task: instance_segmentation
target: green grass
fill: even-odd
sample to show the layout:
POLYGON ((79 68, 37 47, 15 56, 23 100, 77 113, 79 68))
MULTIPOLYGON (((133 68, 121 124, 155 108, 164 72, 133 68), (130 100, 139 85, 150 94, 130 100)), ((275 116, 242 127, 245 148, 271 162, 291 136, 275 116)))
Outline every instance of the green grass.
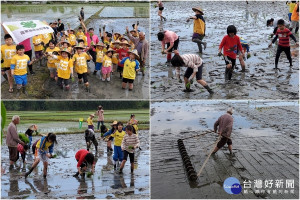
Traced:
MULTIPOLYGON (((56 122, 79 122, 79 118, 83 118, 83 127, 87 126, 86 125, 86 120, 91 113, 95 114, 96 110, 92 110, 88 111, 7 111, 7 121, 5 125, 6 128, 10 122, 13 115, 19 115, 21 119, 19 124, 44 124, 56 122)), ((121 121, 124 123, 129 120, 131 114, 135 114, 136 118, 139 122, 139 129, 149 129, 149 109, 137 109, 135 110, 104 110, 105 125, 109 125, 113 120, 121 121)), ((82 129, 79 129, 77 125, 77 127, 68 128, 68 133, 82 132, 82 129)), ((94 121, 95 126, 97 122, 97 116, 95 116, 94 121)))

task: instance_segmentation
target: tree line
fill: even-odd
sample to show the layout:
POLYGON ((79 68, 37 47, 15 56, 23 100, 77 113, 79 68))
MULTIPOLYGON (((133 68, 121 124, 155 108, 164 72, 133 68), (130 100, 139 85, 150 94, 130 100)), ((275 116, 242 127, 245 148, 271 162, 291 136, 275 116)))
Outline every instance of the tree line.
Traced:
POLYGON ((3 101, 7 111, 63 111, 76 111, 95 110, 99 105, 103 105, 103 109, 109 110, 122 109, 149 109, 149 101, 3 101))

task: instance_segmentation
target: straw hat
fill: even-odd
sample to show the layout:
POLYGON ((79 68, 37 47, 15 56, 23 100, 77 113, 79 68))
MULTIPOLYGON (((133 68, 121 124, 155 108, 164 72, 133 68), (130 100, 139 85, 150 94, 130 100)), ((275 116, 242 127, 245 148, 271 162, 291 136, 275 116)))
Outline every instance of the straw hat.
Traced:
POLYGON ((92 117, 96 116, 94 114, 90 114, 91 118, 92 117))
POLYGON ((203 16, 204 14, 203 9, 200 7, 196 7, 192 8, 193 11, 196 12, 194 11, 199 11, 203 16))
POLYGON ((227 110, 227 112, 231 114, 232 116, 233 112, 233 108, 231 107, 230 106, 227 110))
POLYGON ((64 48, 59 51, 60 53, 65 52, 69 54, 70 56, 71 53, 68 48, 64 48))
POLYGON ((30 130, 35 131, 38 129, 37 125, 33 124, 35 125, 31 125, 29 128, 30 130))
POLYGON ((117 125, 118 122, 117 121, 113 121, 113 124, 112 122, 111 126, 116 125, 117 125))
POLYGON ((82 44, 78 44, 80 45, 75 46, 75 48, 79 48, 83 49, 87 48, 82 44))
POLYGON ((112 44, 119 44, 120 42, 120 40, 115 40, 117 41, 112 42, 112 44))
POLYGON ((106 55, 109 51, 110 52, 114 53, 116 51, 111 48, 109 48, 106 53, 106 55))
POLYGON ((135 49, 131 51, 128 51, 128 53, 132 53, 133 54, 138 58, 139 58, 138 51, 135 49))
POLYGON ((71 45, 68 40, 65 40, 61 42, 60 43, 64 44, 62 43, 67 43, 70 48, 71 45))
POLYGON ((105 47, 104 43, 100 42, 99 41, 96 45, 96 46, 100 46, 105 47))
POLYGON ((122 42, 120 42, 120 45, 124 45, 124 44, 130 47, 131 46, 126 39, 124 37, 125 40, 122 42))
POLYGON ((118 34, 120 36, 122 35, 118 32, 116 32, 112 35, 114 35, 118 34))

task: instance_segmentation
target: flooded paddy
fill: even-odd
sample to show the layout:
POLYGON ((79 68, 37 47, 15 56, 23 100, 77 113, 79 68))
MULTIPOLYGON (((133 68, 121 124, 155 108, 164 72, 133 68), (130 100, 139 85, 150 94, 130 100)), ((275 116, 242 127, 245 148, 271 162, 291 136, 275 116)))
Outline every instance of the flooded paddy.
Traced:
MULTIPOLYGON (((8 153, 8 149, 6 145, 2 145, 1 150, 2 154, 1 158, 2 168, 4 172, 1 177, 1 199, 20 199, 27 198, 31 199, 35 198, 40 199, 72 198, 87 199, 93 198, 102 199, 118 198, 123 199, 150 199, 149 186, 149 131, 139 130, 139 136, 142 150, 136 150, 136 158, 134 175, 130 173, 130 167, 128 162, 126 163, 123 175, 114 172, 113 165, 112 154, 106 154, 106 143, 99 140, 98 153, 96 156, 97 160, 95 168, 95 173, 92 177, 83 179, 73 177, 77 170, 76 167, 77 162, 74 157, 76 152, 80 149, 86 148, 83 134, 57 135, 58 145, 55 145, 54 152, 58 156, 50 160, 48 168, 48 175, 45 180, 42 176, 43 165, 40 163, 37 168, 26 180, 23 175, 25 169, 28 170, 33 162, 33 154, 27 155, 27 162, 24 167, 19 159, 15 168, 9 172, 8 153)), ((33 141, 40 138, 40 136, 33 138, 33 141)), ((94 145, 91 150, 94 154, 94 145)), ((100 137, 97 132, 96 138, 100 137)))
MULTIPOLYGON (((298 99, 299 75, 299 47, 294 44, 294 41, 291 42, 291 48, 293 63, 293 67, 290 69, 286 56, 282 53, 278 65, 281 71, 276 72, 274 69, 275 56, 277 47, 276 45, 269 49, 268 45, 272 39, 268 38, 273 31, 273 27, 266 27, 266 20, 272 18, 280 18, 287 19, 288 7, 285 2, 279 1, 262 1, 256 2, 250 1, 248 6, 245 1, 195 2, 178 1, 176 2, 164 2, 164 6, 163 15, 167 18, 167 22, 161 22, 157 13, 158 8, 154 8, 154 3, 151 4, 151 88, 152 98, 157 99, 268 99, 298 99), (193 26, 193 19, 188 24, 186 21, 187 17, 195 15, 191 8, 199 6, 204 10, 204 17, 206 21, 206 35, 203 41, 207 42, 207 47, 203 52, 202 58, 204 63, 203 74, 203 78, 216 93, 212 96, 199 84, 194 82, 191 87, 195 91, 190 93, 182 92, 185 88, 183 83, 180 83, 175 74, 175 68, 166 63, 166 55, 161 55, 161 45, 157 38, 157 33, 162 30, 167 30, 174 31, 180 37, 179 50, 180 54, 198 54, 197 44, 192 42, 193 26), (244 38, 248 42, 250 46, 251 57, 245 61, 246 65, 246 73, 240 72, 241 67, 237 58, 237 65, 239 69, 234 72, 232 80, 228 82, 224 79, 225 69, 225 62, 222 58, 217 56, 219 44, 226 33, 227 26, 233 24, 238 30, 237 35, 244 38)), ((181 68, 181 79, 183 80, 184 72, 186 68, 181 68)), ((296 37, 299 42, 298 33, 296 37)))
POLYGON ((205 101, 201 102, 193 101, 186 102, 178 101, 176 102, 153 102, 151 106, 151 148, 156 150, 151 152, 151 197, 155 199, 173 198, 222 199, 234 198, 243 199, 269 198, 282 199, 299 199, 299 153, 298 149, 299 143, 299 107, 298 102, 252 101, 205 101), (233 115, 234 120, 231 138, 233 143, 233 155, 230 155, 226 145, 217 152, 215 156, 210 157, 202 173, 195 182, 189 181, 177 144, 177 139, 182 139, 193 166, 198 173, 218 137, 213 131, 214 122, 225 112, 229 106, 235 107, 233 115), (223 188, 224 180, 229 177, 236 177, 244 189, 243 181, 248 180, 252 182, 257 179, 265 180, 270 179, 279 180, 294 179, 295 186, 293 191, 289 190, 285 193, 268 193, 266 188, 265 192, 257 192, 253 184, 247 193, 242 192, 236 195, 228 195, 223 188), (206 132, 201 136, 196 136, 206 132))

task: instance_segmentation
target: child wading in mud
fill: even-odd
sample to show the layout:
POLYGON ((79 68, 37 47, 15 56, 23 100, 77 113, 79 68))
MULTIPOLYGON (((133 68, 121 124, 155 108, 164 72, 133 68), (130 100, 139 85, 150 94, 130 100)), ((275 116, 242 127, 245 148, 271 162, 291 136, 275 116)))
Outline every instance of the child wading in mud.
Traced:
POLYGON ((279 39, 278 46, 275 59, 275 68, 277 71, 278 67, 278 63, 281 52, 284 51, 290 64, 290 67, 292 67, 292 61, 290 47, 290 37, 295 41, 297 45, 299 45, 296 39, 289 29, 285 27, 284 22, 284 20, 278 20, 278 24, 277 22, 278 28, 275 35, 276 35, 275 37, 269 45, 269 47, 271 47, 273 42, 274 44, 278 37, 279 39))
POLYGON ((244 57, 243 49, 241 44, 239 36, 236 35, 237 31, 236 27, 233 25, 231 25, 227 27, 227 34, 222 40, 222 41, 219 46, 219 51, 218 56, 222 56, 222 54, 221 52, 223 47, 223 55, 225 60, 226 66, 225 75, 225 79, 231 80, 233 70, 236 64, 236 58, 238 51, 242 52, 242 57, 244 57))
POLYGON ((192 41, 196 43, 197 43, 200 55, 201 53, 202 55, 202 46, 200 45, 203 45, 205 51, 206 47, 206 42, 204 42, 202 41, 205 35, 205 31, 206 27, 205 21, 203 17, 204 13, 203 14, 203 9, 199 7, 196 7, 191 9, 195 12, 195 16, 192 16, 188 18, 187 22, 189 22, 190 19, 193 19, 194 21, 193 32, 192 41))
POLYGON ((92 173, 94 173, 95 167, 95 159, 93 154, 88 151, 84 149, 82 149, 76 152, 78 153, 75 154, 75 158, 77 161, 77 168, 78 172, 74 175, 72 176, 77 177, 79 174, 83 176, 85 175, 84 171, 86 171, 88 164, 91 165, 92 165, 92 173))
POLYGON ((203 62, 199 55, 191 54, 185 54, 180 56, 179 54, 175 54, 171 61, 171 64, 175 67, 187 67, 186 71, 184 75, 184 80, 186 88, 185 92, 189 92, 191 91, 190 86, 191 82, 195 76, 198 83, 202 85, 210 94, 213 94, 214 92, 202 78, 202 74, 203 62))
POLYGON ((163 17, 162 13, 164 9, 164 8, 163 4, 161 0, 157 1, 157 4, 154 6, 159 8, 158 12, 158 16, 160 16, 160 20, 162 21, 162 20, 166 21, 166 19, 167 18, 163 17))
MULTIPOLYGON (((109 136, 114 133, 117 129, 117 123, 118 123, 117 121, 113 121, 113 123, 111 125, 112 128, 103 135, 103 137, 105 137, 109 136)), ((107 153, 110 153, 108 152, 113 151, 111 144, 112 140, 113 142, 113 137, 108 137, 110 138, 105 138, 105 141, 107 141, 107 153)))
POLYGON ((88 129, 92 129, 94 132, 94 127, 93 122, 94 114, 90 114, 90 118, 89 116, 87 120, 88 128, 88 129))
POLYGON ((128 125, 132 125, 134 129, 134 132, 133 133, 137 135, 138 135, 138 125, 137 127, 138 123, 138 120, 135 119, 135 115, 133 114, 130 115, 130 120, 128 121, 128 125))
POLYGON ((135 134, 133 134, 134 129, 133 126, 129 125, 127 125, 125 129, 126 131, 126 133, 123 139, 121 146, 121 148, 124 153, 124 155, 123 160, 121 164, 119 173, 121 174, 123 173, 123 169, 127 160, 128 155, 129 155, 131 166, 131 173, 133 173, 134 169, 134 153, 135 149, 139 147, 140 143, 140 142, 137 135, 135 134))
POLYGON ((114 145, 114 153, 113 157, 114 163, 114 170, 116 170, 117 164, 117 163, 122 162, 123 158, 123 153, 121 147, 122 142, 125 135, 125 131, 123 131, 123 124, 122 122, 118 122, 117 125, 117 130, 112 134, 110 136, 115 138, 114 145))
POLYGON ((91 129, 86 129, 85 132, 85 139, 87 146, 87 148, 88 152, 92 143, 93 143, 95 147, 96 152, 98 151, 97 146, 98 148, 98 143, 96 139, 94 131, 91 129))
POLYGON ((29 171, 25 173, 25 178, 27 178, 27 177, 39 163, 41 161, 42 161, 44 166, 43 173, 44 178, 46 178, 49 159, 50 157, 51 159, 54 147, 54 143, 57 144, 56 137, 56 135, 52 133, 50 133, 46 136, 44 136, 37 142, 35 151, 36 157, 34 162, 32 166, 29 171))

